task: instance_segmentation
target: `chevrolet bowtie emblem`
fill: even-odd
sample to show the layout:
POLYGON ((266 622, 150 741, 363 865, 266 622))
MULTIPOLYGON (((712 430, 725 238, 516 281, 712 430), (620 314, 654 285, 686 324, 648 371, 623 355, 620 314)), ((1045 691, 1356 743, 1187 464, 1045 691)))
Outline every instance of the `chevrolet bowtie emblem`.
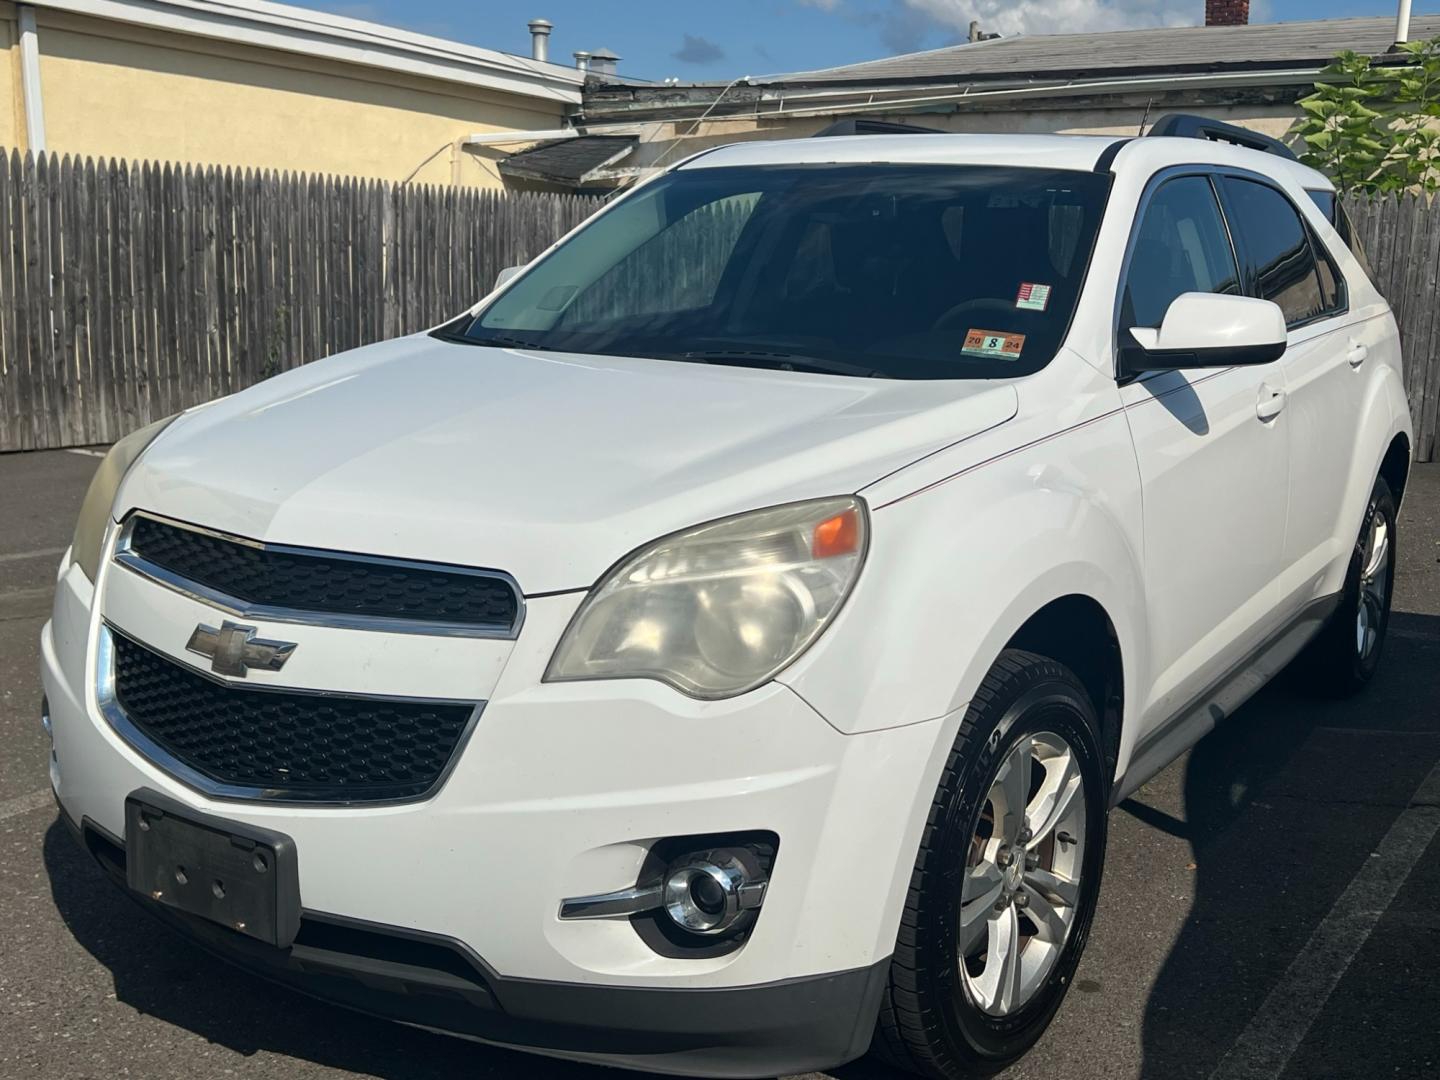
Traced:
POLYGON ((225 621, 219 629, 201 624, 195 629, 186 646, 188 651, 210 659, 212 672, 226 676, 245 677, 249 669, 279 671, 296 648, 295 643, 254 639, 255 628, 225 621))

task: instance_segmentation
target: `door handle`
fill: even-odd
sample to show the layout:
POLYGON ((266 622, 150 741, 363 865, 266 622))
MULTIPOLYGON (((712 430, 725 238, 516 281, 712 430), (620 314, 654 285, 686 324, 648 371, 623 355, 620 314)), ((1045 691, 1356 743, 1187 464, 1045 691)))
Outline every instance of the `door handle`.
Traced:
POLYGON ((1362 343, 1352 342, 1349 350, 1347 354, 1347 361, 1352 368, 1358 368, 1363 364, 1368 355, 1368 349, 1366 345, 1362 343))
POLYGON ((1256 409, 1256 414, 1261 421, 1268 421, 1278 416, 1285 406, 1287 394, 1285 390, 1273 387, 1268 384, 1261 384, 1256 409))

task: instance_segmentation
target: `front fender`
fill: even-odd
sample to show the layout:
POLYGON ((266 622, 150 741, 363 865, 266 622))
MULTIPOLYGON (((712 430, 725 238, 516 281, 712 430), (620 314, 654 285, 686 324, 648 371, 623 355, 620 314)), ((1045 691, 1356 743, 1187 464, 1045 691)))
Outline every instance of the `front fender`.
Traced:
POLYGON ((1072 594, 1088 595, 1106 610, 1116 630, 1124 662, 1127 701, 1139 700, 1136 680, 1145 668, 1139 483, 1125 417, 1117 413, 974 468, 953 479, 873 509, 870 553, 856 590, 817 647, 779 676, 842 732, 855 733, 945 717, 969 700, 1003 647, 1031 615, 1055 599, 1072 594))

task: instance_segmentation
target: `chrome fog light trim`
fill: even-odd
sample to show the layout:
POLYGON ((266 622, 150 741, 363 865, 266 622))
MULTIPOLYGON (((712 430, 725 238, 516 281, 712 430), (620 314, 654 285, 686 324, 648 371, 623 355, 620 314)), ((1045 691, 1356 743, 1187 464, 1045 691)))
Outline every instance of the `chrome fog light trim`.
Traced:
POLYGON ((659 882, 645 887, 638 886, 607 893, 566 899, 561 902, 559 917, 564 920, 590 919, 623 917, 656 909, 662 905, 662 889, 659 882))
POLYGON ((744 912, 761 906, 766 885, 765 880, 749 881, 745 868, 733 854, 718 852, 705 854, 687 861, 667 874, 664 890, 666 915, 677 925, 690 932, 709 935, 722 933, 731 927, 744 912))

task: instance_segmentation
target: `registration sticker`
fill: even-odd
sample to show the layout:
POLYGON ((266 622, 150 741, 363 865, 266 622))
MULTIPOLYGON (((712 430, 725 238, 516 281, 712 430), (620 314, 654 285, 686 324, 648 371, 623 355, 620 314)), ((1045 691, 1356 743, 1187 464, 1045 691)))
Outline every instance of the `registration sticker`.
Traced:
POLYGON ((967 333, 962 349, 965 354, 1001 359, 1016 360, 1020 358, 1026 335, 991 331, 982 329, 970 329, 967 333))
POLYGON ((1024 282, 1020 285, 1015 304, 1016 309, 1040 311, 1046 310, 1050 297, 1052 287, 1048 284, 1024 282))

